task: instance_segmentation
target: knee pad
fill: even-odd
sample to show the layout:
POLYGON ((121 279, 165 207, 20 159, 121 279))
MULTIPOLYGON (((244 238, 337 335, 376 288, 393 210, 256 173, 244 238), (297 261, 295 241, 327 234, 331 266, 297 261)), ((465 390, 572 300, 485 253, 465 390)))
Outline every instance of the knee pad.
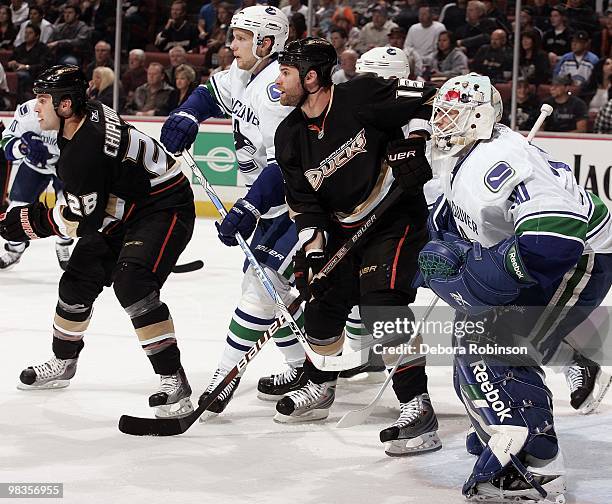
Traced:
POLYGON ((116 296, 123 308, 126 309, 135 303, 145 298, 153 292, 159 292, 159 284, 154 274, 145 268, 135 263, 127 262, 123 262, 117 265, 113 275, 113 288, 116 296))
POLYGON ((467 485, 485 482, 499 476, 509 464, 517 465, 528 456, 545 461, 554 458, 558 451, 557 437, 554 428, 552 409, 552 395, 545 385, 540 369, 535 367, 516 367, 492 364, 485 358, 481 359, 457 355, 454 363, 456 376, 455 385, 457 392, 465 406, 476 433, 485 446, 475 465, 467 485))

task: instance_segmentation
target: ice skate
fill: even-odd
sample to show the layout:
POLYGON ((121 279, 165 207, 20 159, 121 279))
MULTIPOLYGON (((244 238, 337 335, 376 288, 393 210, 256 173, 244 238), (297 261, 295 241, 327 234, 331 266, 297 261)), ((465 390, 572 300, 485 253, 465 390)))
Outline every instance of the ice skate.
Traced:
POLYGON ((612 384, 612 376, 602 370, 597 363, 586 358, 575 352, 573 363, 563 371, 570 391, 570 405, 584 415, 592 413, 596 410, 612 384))
MULTIPOLYGON (((240 382, 240 377, 237 377, 232 380, 214 400, 212 404, 207 409, 200 417, 199 421, 202 423, 214 417, 223 412, 232 398, 234 393, 240 382)), ((223 379, 226 375, 228 373, 217 368, 210 383, 199 399, 199 404, 210 394, 223 379)))
POLYGON ((71 254, 70 247, 75 241, 71 238, 70 240, 56 241, 55 244, 55 250, 59 265, 62 270, 65 271, 71 254))
POLYGON ((424 393, 417 396, 407 403, 400 403, 400 415, 397 421, 387 428, 380 432, 380 441, 385 444, 385 453, 390 456, 404 456, 439 450, 443 446, 437 434, 438 422, 428 394, 424 393))
POLYGON ((515 468, 511 467, 505 475, 487 482, 476 484, 465 496, 470 501, 498 504, 514 503, 533 504, 565 504, 565 499, 566 483, 564 475, 543 475, 532 472, 533 478, 547 494, 546 499, 529 483, 523 478, 515 468))
POLYGON ((267 401, 277 401, 287 394, 304 386, 307 382, 307 378, 302 367, 295 368, 291 367, 283 372, 260 378, 257 386, 259 399, 267 401))
POLYGON ((187 415, 193 411, 193 407, 190 398, 192 390, 188 382, 183 368, 179 368, 176 373, 169 375, 160 375, 160 389, 149 397, 149 406, 156 408, 155 415, 158 418, 181 417, 187 415))
POLYGON ((75 375, 77 364, 77 358, 71 359, 61 359, 54 357, 44 363, 29 367, 23 370, 20 375, 20 383, 18 383, 17 388, 23 390, 48 389, 64 388, 68 386, 71 378, 75 375))
POLYGON ((7 270, 19 263, 21 257, 25 251, 25 249, 29 246, 29 242, 19 243, 20 244, 5 243, 4 246, 5 251, 0 255, 0 270, 7 270))
POLYGON ((327 418, 329 414, 329 410, 335 399, 335 394, 336 380, 317 384, 308 379, 306 384, 299 389, 289 393, 278 402, 276 406, 277 413, 274 417, 275 421, 281 423, 293 423, 306 422, 320 420, 327 418))

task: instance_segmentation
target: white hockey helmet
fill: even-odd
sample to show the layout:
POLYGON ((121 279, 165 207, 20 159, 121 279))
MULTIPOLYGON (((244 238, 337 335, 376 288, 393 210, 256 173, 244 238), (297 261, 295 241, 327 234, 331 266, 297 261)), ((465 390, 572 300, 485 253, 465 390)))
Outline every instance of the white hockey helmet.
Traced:
POLYGON ((282 11, 275 7, 269 6, 257 5, 244 8, 234 15, 231 20, 230 29, 241 29, 249 31, 253 34, 253 41, 252 52, 259 62, 260 58, 256 53, 257 47, 262 44, 264 37, 273 37, 273 42, 270 54, 279 53, 284 47, 288 37, 289 27, 289 22, 287 17, 282 11))
POLYGON ((386 79, 393 78, 408 78, 410 72, 410 68, 408 58, 403 50, 395 47, 375 47, 362 55, 358 60, 356 64, 356 71, 359 73, 374 73, 378 76, 386 79))
POLYGON ((434 147, 448 155, 455 155, 468 146, 480 139, 488 139, 492 136, 494 125, 501 120, 503 108, 501 97, 498 91, 491 83, 489 78, 475 73, 465 75, 451 78, 438 90, 434 102, 431 122, 433 131, 432 138, 434 147))

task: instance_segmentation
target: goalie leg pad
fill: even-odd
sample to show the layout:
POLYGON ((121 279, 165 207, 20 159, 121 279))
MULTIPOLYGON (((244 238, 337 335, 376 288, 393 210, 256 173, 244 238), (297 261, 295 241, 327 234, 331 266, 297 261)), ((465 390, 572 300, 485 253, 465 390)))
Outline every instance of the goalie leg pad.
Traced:
POLYGON ((535 367, 510 367, 491 363, 485 359, 468 359, 461 356, 455 356, 456 386, 478 436, 486 445, 475 464, 472 473, 466 482, 463 490, 466 495, 479 483, 486 482, 500 476, 509 465, 516 466, 516 460, 523 460, 527 456, 534 459, 547 460, 553 459, 558 453, 558 444, 553 422, 551 393, 545 385, 540 369, 535 367))

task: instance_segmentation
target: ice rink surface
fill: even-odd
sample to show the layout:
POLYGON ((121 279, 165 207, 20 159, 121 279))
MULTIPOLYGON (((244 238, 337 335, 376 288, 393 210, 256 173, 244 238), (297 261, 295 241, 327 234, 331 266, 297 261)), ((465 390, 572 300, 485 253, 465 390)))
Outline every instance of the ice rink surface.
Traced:
MULTIPOLYGON (((430 454, 400 459, 386 457, 377 432, 395 421, 397 402, 390 388, 367 424, 347 430, 335 429, 334 424, 346 411, 368 404, 379 385, 338 385, 336 401, 327 422, 285 426, 273 422, 274 404, 256 399, 257 378, 283 368, 280 354, 270 342, 249 366, 233 400, 224 414, 208 424, 196 424, 182 436, 167 438, 138 438, 121 434, 116 427, 121 414, 152 416, 146 400, 159 383, 140 347, 129 320, 109 288, 98 299, 75 377, 66 390, 23 392, 15 388, 21 369, 51 358, 51 328, 60 274, 53 248, 53 239, 34 241, 16 268, 0 274, 0 327, 3 343, 0 371, 0 482, 63 482, 65 503, 177 503, 354 504, 463 503, 460 488, 475 460, 464 451, 464 440, 468 422, 452 388, 450 368, 428 368, 430 394, 439 420, 443 450, 430 454)), ((198 272, 171 275, 161 297, 170 306, 185 368, 194 391, 194 403, 209 381, 222 350, 227 326, 240 292, 242 257, 240 248, 227 249, 216 238, 212 220, 198 220, 194 238, 179 262, 203 259, 206 266, 198 272)), ((606 398, 597 415, 582 417, 570 408, 564 378, 559 374, 547 373, 555 396, 556 426, 565 455, 569 483, 568 502, 610 504, 612 498, 612 393, 606 398)), ((426 291, 420 301, 427 304, 426 291)), ((16 502, 42 502, 25 499, 16 502)))

